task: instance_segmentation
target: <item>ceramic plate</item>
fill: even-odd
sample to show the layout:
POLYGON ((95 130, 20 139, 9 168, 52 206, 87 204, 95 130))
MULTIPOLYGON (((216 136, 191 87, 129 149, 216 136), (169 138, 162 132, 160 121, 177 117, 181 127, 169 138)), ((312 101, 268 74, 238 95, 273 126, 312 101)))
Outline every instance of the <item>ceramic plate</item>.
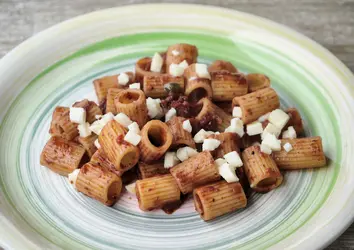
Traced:
POLYGON ((336 58, 326 50, 311 40, 285 27, 264 19, 244 13, 219 8, 194 5, 141 5, 110 9, 92 13, 67 21, 38 34, 17 47, 0 61, 0 124, 0 244, 7 249, 53 249, 57 248, 74 249, 155 249, 315 249, 323 247, 339 236, 352 221, 354 213, 353 125, 354 121, 354 78, 350 71, 336 58), (95 78, 132 69, 136 59, 164 50, 169 45, 181 42, 195 44, 200 50, 200 61, 207 62, 217 59, 229 60, 243 72, 258 72, 267 74, 281 97, 283 106, 295 106, 300 110, 305 122, 307 135, 322 135, 325 152, 329 159, 327 167, 319 169, 287 172, 282 187, 263 195, 259 194, 252 195, 247 208, 206 223, 201 220, 190 201, 172 215, 157 212, 145 213, 138 210, 135 198, 125 193, 114 207, 109 208, 75 191, 64 178, 39 165, 39 155, 49 136, 48 131, 52 111, 57 104, 68 106, 77 100, 85 98, 95 99, 92 82, 95 78))

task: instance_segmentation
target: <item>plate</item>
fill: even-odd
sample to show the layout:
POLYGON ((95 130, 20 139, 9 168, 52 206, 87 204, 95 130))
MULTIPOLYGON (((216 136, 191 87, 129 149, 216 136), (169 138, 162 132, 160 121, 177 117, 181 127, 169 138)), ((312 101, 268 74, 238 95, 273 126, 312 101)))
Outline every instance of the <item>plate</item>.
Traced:
POLYGON ((0 61, 0 118, 2 122, 0 130, 0 244, 7 249, 63 248, 68 249, 227 249, 317 249, 325 246, 341 234, 351 223, 354 215, 354 185, 353 150, 354 134, 352 130, 354 122, 354 78, 351 72, 336 58, 325 49, 309 39, 283 26, 249 14, 219 8, 196 5, 164 4, 129 6, 98 11, 64 22, 38 34, 17 47, 0 61), (136 59, 164 50, 167 46, 179 42, 187 42, 198 46, 202 63, 218 59, 229 60, 244 72, 259 72, 269 75, 273 86, 280 94, 283 106, 295 106, 300 110, 305 122, 307 135, 322 135, 325 152, 329 159, 328 167, 312 170, 286 172, 284 185, 270 193, 253 195, 249 200, 248 208, 219 218, 208 223, 201 220, 190 201, 171 216, 159 212, 143 213, 137 209, 135 199, 126 193, 113 208, 109 208, 73 190, 66 179, 39 165, 39 155, 47 139, 51 113, 56 105, 71 105, 74 101, 85 98, 95 99, 92 82, 95 78, 132 69, 136 59))

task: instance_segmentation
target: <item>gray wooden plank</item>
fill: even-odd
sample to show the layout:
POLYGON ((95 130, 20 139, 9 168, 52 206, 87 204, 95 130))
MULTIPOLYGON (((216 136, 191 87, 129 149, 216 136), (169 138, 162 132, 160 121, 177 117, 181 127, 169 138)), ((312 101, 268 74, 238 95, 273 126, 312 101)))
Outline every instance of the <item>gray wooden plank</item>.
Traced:
MULTIPOLYGON (((354 72, 354 0, 341 0, 337 1, 331 0, 257 0, 180 0, 179 3, 192 3, 205 4, 225 7, 255 14, 270 19, 288 26, 302 33, 323 45, 327 48, 346 64, 354 72)), ((82 14, 101 9, 123 5, 132 4, 154 2, 177 2, 173 0, 103 0, 99 1, 95 0, 63 0, 59 1, 55 0, 0 0, 0 58, 4 55, 18 44, 34 34, 57 23, 82 14)), ((327 248, 328 250, 345 249, 354 249, 354 224, 345 233, 327 248)))

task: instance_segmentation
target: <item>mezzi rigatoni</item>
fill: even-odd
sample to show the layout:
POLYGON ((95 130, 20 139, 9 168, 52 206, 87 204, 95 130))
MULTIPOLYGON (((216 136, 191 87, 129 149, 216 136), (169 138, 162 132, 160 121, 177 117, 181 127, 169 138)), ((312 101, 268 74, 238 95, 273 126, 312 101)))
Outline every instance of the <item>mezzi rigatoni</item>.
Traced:
POLYGON ((182 91, 184 90, 184 78, 180 76, 173 76, 165 74, 161 74, 163 75, 155 76, 145 76, 143 80, 143 90, 145 94, 147 97, 158 98, 162 98, 167 96, 167 92, 165 89, 165 84, 170 83, 172 83, 177 84, 182 91))
POLYGON ((246 207, 247 203, 247 199, 242 187, 239 182, 228 183, 225 181, 221 181, 203 186, 197 188, 193 190, 194 203, 196 211, 200 214, 201 218, 206 221, 213 219, 217 217, 234 211, 238 209, 246 207))
POLYGON ((240 96, 244 95, 248 93, 248 86, 246 78, 241 74, 236 73, 232 73, 224 71, 211 72, 211 82, 213 97, 212 95, 213 100, 218 102, 225 101, 230 101, 236 96, 240 96))
POLYGON ((197 62, 198 52, 198 50, 196 46, 188 44, 176 44, 169 46, 166 53, 166 72, 169 73, 170 66, 173 62, 173 64, 178 64, 184 61, 185 59, 188 64, 189 65, 197 62))
POLYGON ((117 111, 114 100, 115 98, 123 89, 115 88, 109 88, 107 94, 106 109, 106 113, 110 113, 110 112, 115 115, 117 114, 117 111))
POLYGON ((164 169, 164 165, 163 161, 156 161, 158 162, 147 163, 143 162, 139 162, 138 165, 138 174, 141 179, 145 179, 159 175, 169 174, 169 170, 165 168, 164 169))
POLYGON ((192 101, 196 101, 200 99, 205 97, 212 98, 212 93, 213 95, 211 84, 211 80, 208 78, 204 78, 199 76, 196 71, 196 64, 191 64, 185 69, 184 74, 186 80, 185 85, 185 94, 191 102, 192 101))
POLYGON ((170 130, 172 134, 173 138, 171 146, 171 148, 177 148, 181 146, 188 146, 192 148, 196 148, 196 146, 192 136, 191 132, 187 131, 183 128, 183 122, 187 120, 186 118, 180 117, 175 116, 167 122, 166 123, 170 130))
POLYGON ((70 121, 70 108, 58 106, 54 110, 52 115, 52 119, 49 132, 52 136, 59 136, 67 140, 72 140, 79 135, 77 127, 77 124, 74 123, 70 121))
POLYGON ((73 107, 82 108, 86 111, 86 121, 89 123, 91 123, 95 121, 96 120, 96 116, 102 115, 102 112, 98 105, 94 102, 87 99, 84 99, 84 100, 77 102, 76 102, 72 105, 73 107))
POLYGON ((78 141, 83 147, 86 151, 87 154, 90 158, 95 153, 97 149, 94 143, 98 138, 99 137, 95 134, 91 134, 90 136, 84 137, 78 137, 78 141))
POLYGON ((213 134, 207 137, 207 138, 216 139, 220 141, 220 145, 213 151, 211 152, 213 156, 215 159, 219 158, 223 158, 224 155, 230 152, 235 151, 239 153, 240 153, 239 145, 240 141, 240 140, 239 136, 235 133, 224 132, 224 133, 217 134, 213 134))

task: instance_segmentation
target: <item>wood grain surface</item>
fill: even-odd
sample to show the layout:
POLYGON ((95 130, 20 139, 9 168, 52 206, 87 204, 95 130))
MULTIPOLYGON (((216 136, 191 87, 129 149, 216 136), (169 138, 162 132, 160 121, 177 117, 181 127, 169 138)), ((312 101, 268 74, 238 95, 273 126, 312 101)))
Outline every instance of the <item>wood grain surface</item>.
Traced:
MULTIPOLYGON (((32 35, 64 20, 89 12, 101 9, 123 5, 153 2, 172 2, 205 4, 225 7, 258 15, 286 25, 306 35, 321 44, 328 49, 341 60, 354 72, 354 0, 245 0, 181 0, 179 1, 139 0, 32 0, 0 0, 0 58, 20 43, 32 35)), ((342 250, 354 249, 354 224, 326 249, 331 250, 344 249, 342 250)))

